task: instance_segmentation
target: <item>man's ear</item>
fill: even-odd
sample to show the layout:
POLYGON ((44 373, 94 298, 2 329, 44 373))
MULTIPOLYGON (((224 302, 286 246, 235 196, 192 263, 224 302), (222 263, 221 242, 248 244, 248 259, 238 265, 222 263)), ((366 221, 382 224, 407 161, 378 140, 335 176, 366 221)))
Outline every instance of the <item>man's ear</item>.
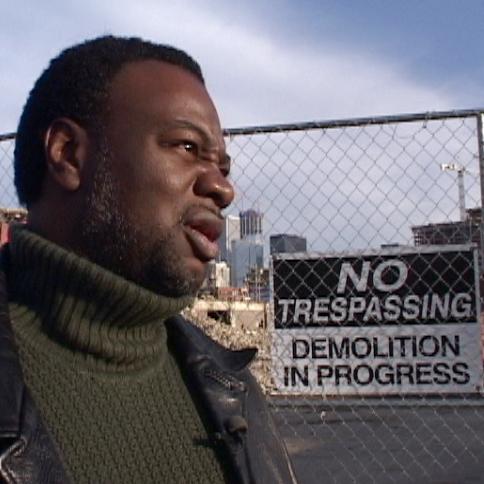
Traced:
POLYGON ((89 147, 89 138, 86 130, 74 121, 68 118, 59 118, 52 122, 47 131, 44 138, 44 149, 48 172, 54 181, 64 189, 68 191, 75 191, 80 187, 82 179, 81 175, 88 155, 89 147))

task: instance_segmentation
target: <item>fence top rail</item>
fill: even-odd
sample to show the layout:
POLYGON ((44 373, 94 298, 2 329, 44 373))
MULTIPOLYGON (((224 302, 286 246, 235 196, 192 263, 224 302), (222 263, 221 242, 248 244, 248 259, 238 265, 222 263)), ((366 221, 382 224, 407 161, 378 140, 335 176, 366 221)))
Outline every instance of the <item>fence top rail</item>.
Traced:
MULTIPOLYGON (((395 123, 437 120, 451 118, 461 118, 477 116, 484 114, 484 108, 475 108, 477 109, 442 111, 434 111, 419 113, 354 118, 320 121, 255 126, 251 126, 238 128, 228 128, 224 129, 224 135, 229 136, 261 134, 273 133, 283 131, 300 131, 316 129, 325 129, 349 127, 353 127, 367 125, 390 124, 395 123)), ((16 133, 12 132, 10 133, 0 134, 0 142, 15 139, 16 133)))
POLYGON ((0 142, 4 141, 11 140, 15 139, 16 135, 16 133, 12 133, 14 132, 10 133, 0 134, 0 142))
POLYGON ((484 113, 484 108, 477 108, 466 110, 437 111, 418 113, 381 116, 353 118, 334 120, 305 122, 297 123, 279 124, 260 126, 256 126, 237 128, 229 128, 224 130, 225 136, 229 136, 260 134, 274 133, 284 131, 303 131, 315 129, 325 129, 349 127, 354 127, 366 125, 390 124, 395 123, 436 120, 452 118, 462 118, 478 116, 484 113))

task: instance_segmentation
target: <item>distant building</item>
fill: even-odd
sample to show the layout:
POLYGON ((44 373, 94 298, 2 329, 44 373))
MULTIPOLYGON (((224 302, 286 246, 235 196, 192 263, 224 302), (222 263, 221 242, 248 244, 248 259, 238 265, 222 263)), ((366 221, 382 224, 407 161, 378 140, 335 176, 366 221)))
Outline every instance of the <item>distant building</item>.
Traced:
POLYGON ((239 212, 240 222, 240 238, 243 239, 247 237, 252 235, 262 234, 262 226, 263 214, 255 210, 251 209, 250 210, 239 212))
POLYGON ((412 227, 415 246, 430 245, 465 244, 472 243, 477 244, 481 269, 483 267, 482 263, 481 238, 481 208, 466 209, 466 219, 462 221, 439 223, 416 226, 412 227))
POLYGON ((10 223, 11 222, 19 222, 21 223, 26 222, 27 216, 27 211, 22 208, 6 208, 0 207, 0 222, 10 223))
POLYGON ((27 218, 27 210, 20 208, 0 208, 0 246, 8 242, 9 238, 9 223, 25 223, 27 218))
POLYGON ((220 288, 225 288, 230 286, 230 268, 226 262, 220 262, 212 261, 207 264, 207 274, 198 293, 202 297, 207 295, 216 296, 220 288))
POLYGON ((270 235, 270 254, 284 253, 307 252, 307 243, 306 238, 297 235, 281 234, 275 235, 270 235))
POLYGON ((448 222, 423 225, 412 227, 415 246, 428 245, 437 245, 475 243, 480 247, 480 238, 481 208, 467 209, 467 219, 463 221, 448 222))
POLYGON ((240 239, 232 242, 231 284, 235 287, 241 287, 245 285, 247 276, 252 268, 263 268, 263 243, 259 241, 248 239, 240 239))
POLYGON ((218 260, 226 262, 231 266, 231 252, 232 242, 240 239, 240 219, 238 216, 230 215, 225 216, 223 231, 219 240, 219 248, 220 250, 218 260))
POLYGON ((270 276, 269 269, 256 267, 251 269, 248 273, 246 277, 246 285, 247 285, 250 298, 253 301, 263 301, 267 302, 270 298, 270 284, 269 280, 270 276))
POLYGON ((226 287, 230 286, 230 269, 226 262, 213 262, 208 265, 208 271, 207 278, 209 287, 212 291, 214 295, 219 288, 226 287))

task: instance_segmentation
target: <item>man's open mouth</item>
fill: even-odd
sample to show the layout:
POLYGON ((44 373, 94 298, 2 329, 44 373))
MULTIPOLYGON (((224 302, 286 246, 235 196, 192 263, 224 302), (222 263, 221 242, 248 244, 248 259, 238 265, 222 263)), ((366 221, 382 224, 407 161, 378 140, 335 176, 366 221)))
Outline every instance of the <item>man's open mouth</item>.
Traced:
POLYGON ((186 233, 190 243, 197 257, 204 261, 208 261, 213 259, 217 256, 219 249, 217 241, 222 232, 223 226, 223 219, 218 215, 206 209, 191 210, 184 219, 183 224, 186 233))

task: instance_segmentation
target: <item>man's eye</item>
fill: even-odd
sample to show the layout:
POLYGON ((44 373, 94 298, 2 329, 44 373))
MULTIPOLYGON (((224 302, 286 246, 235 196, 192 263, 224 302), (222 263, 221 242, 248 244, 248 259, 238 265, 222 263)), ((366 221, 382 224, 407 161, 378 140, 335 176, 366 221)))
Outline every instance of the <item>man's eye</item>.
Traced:
POLYGON ((193 142, 189 141, 182 141, 180 144, 180 145, 185 151, 193 154, 197 156, 198 156, 199 152, 199 148, 197 144, 193 142))

